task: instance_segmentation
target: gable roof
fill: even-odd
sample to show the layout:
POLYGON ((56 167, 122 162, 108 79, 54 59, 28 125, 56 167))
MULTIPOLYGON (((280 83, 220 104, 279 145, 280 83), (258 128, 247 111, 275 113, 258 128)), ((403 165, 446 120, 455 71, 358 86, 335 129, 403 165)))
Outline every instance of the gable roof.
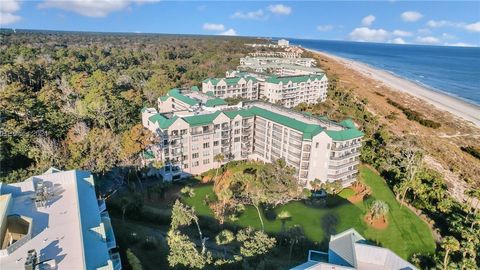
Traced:
POLYGON ((214 107, 223 105, 227 105, 229 104, 222 99, 220 98, 214 98, 212 99, 208 99, 205 104, 205 106, 210 107, 214 107))
POLYGON ((228 85, 233 85, 238 84, 238 83, 242 78, 246 80, 247 82, 251 80, 253 82, 257 82, 256 78, 249 76, 242 77, 244 76, 240 77, 236 77, 222 78, 208 78, 203 81, 205 83, 211 82, 212 84, 216 85, 220 82, 223 81, 228 85))
POLYGON ((326 130, 327 135, 333 139, 333 140, 338 141, 350 140, 356 138, 363 137, 365 134, 359 130, 354 127, 355 128, 349 128, 342 130, 337 131, 335 130, 326 130))
POLYGON ((173 124, 178 117, 176 116, 171 117, 173 118, 167 118, 162 115, 158 113, 149 117, 148 120, 154 123, 158 123, 159 127, 163 129, 167 128, 173 124))
POLYGON ((285 76, 281 77, 275 76, 271 76, 266 79, 266 82, 276 84, 282 83, 283 84, 288 84, 289 82, 296 83, 305 82, 309 80, 313 81, 317 79, 320 80, 323 78, 324 74, 319 74, 315 75, 311 75, 291 76, 285 76))
POLYGON ((192 106, 197 104, 200 103, 196 100, 185 95, 181 94, 180 90, 176 88, 172 89, 166 94, 169 96, 179 100, 187 104, 192 106))
POLYGON ((256 115, 269 120, 279 123, 288 127, 294 129, 303 133, 303 139, 310 139, 324 130, 321 126, 313 124, 309 124, 290 117, 285 116, 274 112, 269 111, 265 109, 254 106, 249 109, 256 115))

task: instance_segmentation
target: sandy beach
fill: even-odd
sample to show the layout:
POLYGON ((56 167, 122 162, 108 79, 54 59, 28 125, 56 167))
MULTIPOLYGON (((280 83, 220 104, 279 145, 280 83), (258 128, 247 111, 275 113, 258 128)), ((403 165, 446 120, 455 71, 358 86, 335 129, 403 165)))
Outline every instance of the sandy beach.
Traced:
POLYGON ((433 105, 439 109, 450 113, 473 123, 477 126, 480 126, 480 107, 466 102, 460 99, 438 92, 428 89, 410 81, 396 76, 386 71, 374 68, 366 64, 330 54, 310 49, 306 49, 312 52, 320 54, 335 60, 356 71, 382 83, 392 89, 398 91, 404 92, 421 99, 433 105))

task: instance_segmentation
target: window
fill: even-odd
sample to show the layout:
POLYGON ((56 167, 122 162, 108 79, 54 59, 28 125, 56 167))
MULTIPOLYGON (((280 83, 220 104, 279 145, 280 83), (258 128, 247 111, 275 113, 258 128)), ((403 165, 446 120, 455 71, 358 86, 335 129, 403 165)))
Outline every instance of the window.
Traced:
POLYGON ((199 161, 195 161, 194 163, 193 161, 192 167, 200 166, 199 165, 199 161))
POLYGON ((213 144, 213 146, 218 146, 219 145, 219 141, 214 141, 213 144))
POLYGON ((188 168, 188 164, 183 164, 183 168, 186 169, 188 168))
POLYGON ((316 142, 316 148, 319 148, 319 142, 316 142))
POLYGON ((205 142, 207 143, 203 143, 203 148, 206 149, 210 147, 210 146, 209 142, 205 142))
POLYGON ((209 156, 210 155, 210 151, 206 150, 208 151, 203 151, 203 156, 206 157, 204 156, 209 156))
POLYGON ((234 132, 235 136, 236 135, 240 134, 240 129, 236 129, 234 132))
POLYGON ((199 153, 193 153, 192 156, 192 158, 198 158, 199 157, 199 153))
POLYGON ((210 163, 210 160, 209 159, 205 159, 204 161, 203 159, 203 164, 205 165, 210 163))
POLYGON ((240 121, 235 121, 235 125, 236 127, 240 126, 240 121))
POLYGON ((234 140, 234 142, 240 142, 240 137, 235 137, 234 140))
POLYGON ((219 129, 220 128, 220 124, 215 124, 214 127, 215 129, 219 129))

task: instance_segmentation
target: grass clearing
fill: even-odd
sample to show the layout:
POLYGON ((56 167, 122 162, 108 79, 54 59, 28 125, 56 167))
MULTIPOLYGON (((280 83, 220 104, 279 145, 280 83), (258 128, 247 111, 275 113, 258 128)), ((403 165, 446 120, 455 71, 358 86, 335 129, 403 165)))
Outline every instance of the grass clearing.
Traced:
MULTIPOLYGON (((362 182, 371 188, 372 194, 367 200, 353 204, 345 199, 354 194, 352 189, 346 189, 337 196, 329 199, 335 201, 335 206, 325 207, 317 207, 309 206, 302 202, 292 202, 274 209, 277 214, 284 210, 288 211, 292 217, 285 223, 286 227, 297 225, 302 226, 306 235, 310 240, 321 243, 327 243, 330 235, 353 227, 367 239, 392 250, 407 260, 414 253, 433 253, 435 249, 434 239, 427 224, 406 207, 400 207, 394 195, 385 182, 377 173, 362 165, 360 169, 360 177, 362 182), (390 209, 388 216, 389 227, 379 231, 369 226, 364 222, 363 218, 367 211, 369 204, 376 199, 383 200, 389 205, 390 209)), ((195 196, 183 200, 188 204, 194 206, 198 215, 213 217, 213 213, 205 203, 205 196, 215 197, 211 184, 195 186, 195 196)), ((246 207, 245 211, 234 224, 244 227, 250 226, 260 229, 261 225, 257 213, 253 207, 246 207)), ((264 217, 265 230, 270 233, 278 233, 282 228, 282 223, 279 219, 269 220, 264 217)), ((242 168, 235 168, 235 171, 243 170, 248 166, 243 164, 242 168)))

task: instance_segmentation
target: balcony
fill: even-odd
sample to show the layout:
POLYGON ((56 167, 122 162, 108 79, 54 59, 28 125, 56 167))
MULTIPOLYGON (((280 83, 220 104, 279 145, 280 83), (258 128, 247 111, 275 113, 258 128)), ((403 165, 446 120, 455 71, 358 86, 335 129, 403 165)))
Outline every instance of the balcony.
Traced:
POLYGON ((349 162, 337 165, 329 165, 329 167, 328 168, 332 170, 337 170, 345 168, 351 166, 359 164, 359 160, 357 158, 356 160, 350 161, 349 162))
POLYGON ((104 212, 106 209, 106 204, 104 199, 100 199, 99 201, 98 199, 99 211, 100 213, 104 212))
POLYGON ((122 269, 121 258, 119 253, 117 252, 110 254, 110 260, 112 261, 112 265, 114 270, 120 270, 122 269))
POLYGON ((336 151, 340 151, 354 148, 359 147, 361 147, 361 144, 357 143, 353 143, 345 146, 340 146, 332 147, 332 149, 330 150, 336 151))
POLYGON ((338 180, 342 178, 347 177, 349 179, 351 178, 358 173, 358 170, 356 169, 352 170, 350 170, 343 173, 337 174, 328 174, 327 177, 328 180, 334 180, 332 181, 338 180))
POLYGON ((116 241, 111 222, 108 212, 104 212, 101 214, 101 218, 103 225, 104 223, 105 231, 105 237, 106 237, 105 241, 107 244, 108 249, 112 249, 116 247, 116 241))
POLYGON ((344 155, 336 157, 332 157, 331 155, 330 159, 333 160, 342 160, 353 157, 357 157, 360 156, 360 152, 358 151, 356 152, 355 152, 344 155))

